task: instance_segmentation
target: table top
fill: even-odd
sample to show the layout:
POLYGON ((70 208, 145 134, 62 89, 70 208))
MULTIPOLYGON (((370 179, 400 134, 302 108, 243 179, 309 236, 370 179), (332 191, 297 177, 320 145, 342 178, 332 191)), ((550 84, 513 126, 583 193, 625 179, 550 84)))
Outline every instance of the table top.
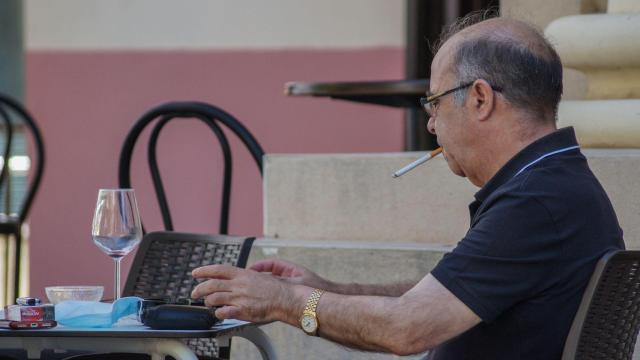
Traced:
POLYGON ((371 81, 351 82, 289 82, 285 84, 285 94, 289 96, 307 96, 328 97, 359 102, 397 107, 420 108, 419 98, 424 96, 428 88, 429 84, 427 79, 409 79, 407 80, 371 81))
POLYGON ((0 329, 0 337, 116 337, 162 338, 211 338, 231 334, 249 326, 257 326, 257 324, 238 320, 225 320, 207 330, 155 330, 143 325, 134 325, 120 326, 109 328, 80 328, 60 326, 48 329, 22 329, 18 330, 6 329, 0 329))

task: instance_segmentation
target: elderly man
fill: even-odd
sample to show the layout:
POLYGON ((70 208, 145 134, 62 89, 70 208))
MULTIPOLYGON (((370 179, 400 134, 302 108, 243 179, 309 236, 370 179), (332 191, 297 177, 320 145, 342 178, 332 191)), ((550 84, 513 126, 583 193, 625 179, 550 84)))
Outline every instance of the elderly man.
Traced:
POLYGON ((193 298, 205 298, 206 305, 217 306, 216 315, 221 318, 235 318, 252 321, 281 321, 301 328, 310 335, 320 336, 353 348, 412 355, 432 348, 430 359, 559 359, 572 321, 595 263, 607 250, 623 248, 622 233, 610 201, 582 156, 572 128, 556 130, 555 120, 562 91, 562 67, 557 53, 536 30, 521 22, 498 18, 473 23, 468 17, 459 22, 448 31, 432 63, 430 90, 423 103, 429 115, 428 130, 437 135, 450 169, 480 188, 470 206, 471 228, 452 252, 445 255, 433 271, 416 284, 379 285, 337 284, 321 278, 303 267, 280 260, 261 261, 246 269, 217 265, 202 267, 192 272, 196 278, 207 279, 193 290, 193 298))

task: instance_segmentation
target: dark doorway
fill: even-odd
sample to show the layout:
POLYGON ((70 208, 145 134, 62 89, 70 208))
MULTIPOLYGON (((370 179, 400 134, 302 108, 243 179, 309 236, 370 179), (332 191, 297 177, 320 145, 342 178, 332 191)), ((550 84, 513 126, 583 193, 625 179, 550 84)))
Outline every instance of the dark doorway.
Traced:
MULTIPOLYGON (((407 37, 406 60, 406 79, 422 79, 430 77, 430 65, 433 55, 430 49, 430 45, 437 40, 442 28, 456 19, 473 11, 499 7, 499 0, 407 0, 407 37)), ((436 139, 434 135, 428 133, 426 129, 426 115, 422 109, 411 109, 406 110, 405 127, 405 150, 410 151, 430 150, 437 147, 436 139)))

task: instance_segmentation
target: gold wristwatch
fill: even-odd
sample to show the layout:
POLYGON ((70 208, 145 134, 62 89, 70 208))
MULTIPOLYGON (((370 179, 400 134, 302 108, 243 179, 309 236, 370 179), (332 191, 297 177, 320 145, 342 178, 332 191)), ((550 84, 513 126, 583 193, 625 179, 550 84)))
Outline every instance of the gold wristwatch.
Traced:
POLYGON ((316 309, 320 298, 324 292, 324 290, 314 289, 307 301, 300 320, 300 324, 303 331, 309 335, 315 336, 317 334, 318 326, 318 322, 316 313, 316 309))

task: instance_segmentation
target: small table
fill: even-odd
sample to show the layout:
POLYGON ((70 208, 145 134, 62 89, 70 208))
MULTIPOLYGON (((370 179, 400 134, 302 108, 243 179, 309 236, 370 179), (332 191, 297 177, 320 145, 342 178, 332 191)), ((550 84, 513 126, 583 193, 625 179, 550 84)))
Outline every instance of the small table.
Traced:
POLYGON ((252 342, 258 349, 263 359, 267 360, 278 359, 264 331, 260 330, 257 324, 236 320, 226 320, 208 330, 154 330, 142 325, 122 326, 110 328, 77 328, 60 326, 50 329, 20 330, 0 329, 0 348, 19 348, 26 349, 29 358, 37 358, 44 349, 60 349, 99 352, 120 352, 141 353, 150 354, 153 360, 164 360, 165 355, 171 356, 177 360, 197 360, 196 356, 190 348, 179 339, 194 338, 214 338, 223 345, 233 336, 243 337, 252 342))
POLYGON ((289 82, 285 84, 285 94, 289 96, 305 96, 328 97, 345 100, 396 107, 420 109, 419 98, 424 96, 429 87, 429 83, 427 79, 411 79, 409 80, 371 81, 355 82, 328 82, 324 83, 298 82, 289 82))
POLYGON ((434 149, 438 147, 436 137, 426 130, 426 115, 421 107, 419 99, 425 96, 429 86, 429 79, 409 79, 405 80, 372 81, 354 82, 289 82, 285 84, 285 95, 292 96, 303 96, 328 97, 336 99, 408 109, 406 120, 405 131, 405 143, 406 150, 414 151, 419 150, 434 149))

